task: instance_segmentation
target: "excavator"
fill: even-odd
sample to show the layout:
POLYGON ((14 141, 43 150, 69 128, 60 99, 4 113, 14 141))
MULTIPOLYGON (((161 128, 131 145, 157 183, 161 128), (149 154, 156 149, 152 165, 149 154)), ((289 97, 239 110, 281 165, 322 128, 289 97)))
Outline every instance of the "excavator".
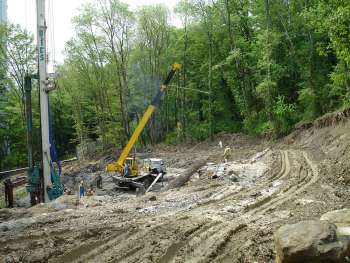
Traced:
POLYGON ((118 186, 123 187, 134 188, 144 190, 148 187, 165 172, 160 168, 163 167, 163 162, 161 159, 157 159, 157 163, 156 167, 152 167, 152 164, 148 163, 147 171, 142 174, 140 165, 135 155, 130 157, 129 154, 137 141, 144 128, 159 105, 162 97, 164 95, 168 85, 171 81, 177 71, 181 69, 182 65, 174 62, 170 71, 157 93, 153 98, 150 104, 144 113, 142 118, 139 122, 128 142, 122 151, 117 162, 113 163, 107 165, 106 170, 108 172, 113 173, 112 178, 113 180, 118 186), (130 171, 126 176, 124 172, 124 168, 126 164, 130 171))

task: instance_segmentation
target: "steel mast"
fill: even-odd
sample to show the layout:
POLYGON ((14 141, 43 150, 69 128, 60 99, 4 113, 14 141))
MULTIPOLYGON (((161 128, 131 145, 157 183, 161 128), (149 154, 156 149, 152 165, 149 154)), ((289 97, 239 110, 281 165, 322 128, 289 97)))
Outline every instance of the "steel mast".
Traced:
POLYGON ((36 0, 37 14, 37 49, 38 55, 39 77, 40 110, 41 122, 42 151, 42 165, 44 198, 44 202, 49 202, 50 200, 48 195, 47 188, 52 186, 51 179, 51 163, 49 135, 49 112, 48 89, 47 66, 46 29, 47 30, 46 24, 45 11, 45 0, 36 0))

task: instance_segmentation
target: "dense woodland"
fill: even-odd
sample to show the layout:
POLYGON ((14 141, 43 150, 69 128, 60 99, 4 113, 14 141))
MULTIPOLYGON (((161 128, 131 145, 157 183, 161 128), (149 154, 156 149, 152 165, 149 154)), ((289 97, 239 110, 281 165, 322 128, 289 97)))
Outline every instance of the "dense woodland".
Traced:
MULTIPOLYGON (((73 21, 76 34, 66 45, 64 63, 58 66, 57 90, 50 93, 51 112, 57 146, 61 158, 74 154, 76 145, 96 140, 106 149, 123 146, 131 133, 174 61, 183 64, 182 70, 178 72, 163 99, 161 106, 143 133, 139 143, 143 145, 164 142, 172 144, 196 140, 203 140, 219 132, 242 132, 256 136, 262 135, 276 138, 289 133, 297 122, 312 120, 325 113, 350 104, 350 1, 340 0, 181 0, 173 11, 162 5, 151 5, 132 10, 123 2, 116 0, 96 0, 83 6, 73 21), (174 14, 181 20, 181 27, 171 25, 174 14)), ((0 115, 0 170, 24 166, 26 162, 25 115, 24 98, 24 75, 36 73, 36 52, 32 34, 16 25, 8 25, 1 28, 0 71, 1 80, 0 115)), ((34 107, 35 146, 38 150, 39 124, 38 107, 34 107)), ((34 84, 33 105, 38 105, 37 88, 34 84)))

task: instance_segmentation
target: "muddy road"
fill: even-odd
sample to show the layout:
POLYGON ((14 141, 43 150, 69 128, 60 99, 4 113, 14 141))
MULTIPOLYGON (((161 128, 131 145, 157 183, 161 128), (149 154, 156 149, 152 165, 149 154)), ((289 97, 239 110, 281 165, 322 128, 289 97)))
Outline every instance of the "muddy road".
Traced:
MULTIPOLYGON (((217 137, 215 141, 182 148, 163 147, 152 153, 165 160, 169 167, 166 184, 176 179, 197 161, 206 160, 205 165, 196 172, 185 185, 167 190, 159 186, 155 191, 141 196, 114 190, 111 186, 107 192, 83 198, 80 204, 76 205, 76 195, 64 196, 53 203, 40 205, 28 209, 0 210, 0 261, 5 262, 157 262, 163 263, 180 262, 204 263, 208 262, 274 262, 275 256, 273 234, 278 227, 286 223, 293 223, 303 219, 313 219, 330 210, 349 207, 348 169, 345 164, 349 155, 349 123, 337 125, 337 130, 332 127, 313 128, 296 133, 278 142, 269 142, 250 138, 240 135, 222 135, 217 137), (217 145, 220 140, 233 149, 232 158, 226 163, 222 162, 223 150, 217 145)), ((104 173, 104 180, 109 176, 104 173)))

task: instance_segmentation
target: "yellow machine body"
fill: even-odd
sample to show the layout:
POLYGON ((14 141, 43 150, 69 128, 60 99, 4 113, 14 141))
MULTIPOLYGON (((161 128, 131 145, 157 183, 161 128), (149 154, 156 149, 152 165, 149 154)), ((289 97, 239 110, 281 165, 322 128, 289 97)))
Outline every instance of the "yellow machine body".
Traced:
POLYGON ((151 105, 149 105, 142 118, 131 137, 128 142, 126 146, 124 148, 117 162, 112 164, 108 164, 107 167, 107 171, 110 172, 118 172, 122 174, 125 161, 132 159, 133 161, 131 165, 128 162, 128 166, 130 167, 132 177, 133 176, 137 176, 138 174, 138 167, 137 162, 135 157, 128 157, 129 152, 137 141, 142 131, 155 110, 155 106, 151 105))
POLYGON ((117 172, 122 175, 124 175, 124 164, 127 163, 130 171, 130 175, 131 177, 135 177, 139 175, 139 166, 136 157, 127 157, 125 160, 123 165, 121 166, 116 162, 117 163, 108 164, 106 170, 109 172, 117 172))

